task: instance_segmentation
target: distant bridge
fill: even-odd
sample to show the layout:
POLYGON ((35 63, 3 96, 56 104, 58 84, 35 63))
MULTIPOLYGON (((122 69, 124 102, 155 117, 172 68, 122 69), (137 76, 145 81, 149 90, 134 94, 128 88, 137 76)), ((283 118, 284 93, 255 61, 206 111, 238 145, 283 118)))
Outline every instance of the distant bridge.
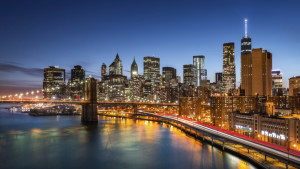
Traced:
MULTIPOLYGON (((58 103, 65 104, 74 104, 83 105, 89 103, 89 101, 85 100, 79 101, 81 100, 49 100, 39 99, 41 100, 31 99, 33 100, 27 99, 22 100, 18 99, 20 100, 0 100, 0 103, 33 103, 31 104, 39 103, 54 103, 60 104, 58 103)), ((144 102, 134 102, 116 101, 97 101, 96 103, 99 105, 150 105, 155 106, 153 105, 162 106, 179 106, 179 104, 177 103, 162 103, 144 102)))

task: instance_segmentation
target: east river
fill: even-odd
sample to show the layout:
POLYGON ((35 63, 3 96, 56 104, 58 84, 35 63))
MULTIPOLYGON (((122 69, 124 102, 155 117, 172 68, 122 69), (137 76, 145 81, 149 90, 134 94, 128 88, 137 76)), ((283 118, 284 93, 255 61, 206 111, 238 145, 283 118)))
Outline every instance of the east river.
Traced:
POLYGON ((9 104, 0 104, 0 169, 64 169, 68 168, 73 169, 135 169, 214 169, 255 168, 253 165, 229 153, 223 151, 206 143, 201 142, 192 137, 187 135, 178 129, 167 124, 143 120, 127 119, 100 116, 98 124, 94 125, 87 125, 81 124, 80 116, 54 116, 32 117, 27 114, 18 112, 11 112, 3 108, 12 106, 9 104))

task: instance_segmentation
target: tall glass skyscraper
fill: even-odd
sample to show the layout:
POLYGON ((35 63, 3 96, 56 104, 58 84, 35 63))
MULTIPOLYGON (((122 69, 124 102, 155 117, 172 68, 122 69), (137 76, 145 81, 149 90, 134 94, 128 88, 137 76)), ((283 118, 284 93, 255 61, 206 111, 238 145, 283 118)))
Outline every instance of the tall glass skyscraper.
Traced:
POLYGON ((160 82, 160 59, 156 57, 155 57, 147 56, 149 57, 144 57, 144 76, 145 80, 150 80, 152 85, 151 88, 152 86, 151 91, 152 89, 151 93, 155 95, 158 93, 158 89, 160 82))
POLYGON ((251 87, 252 81, 252 45, 251 38, 248 36, 247 31, 247 19, 245 19, 245 34, 243 38, 241 40, 241 92, 244 95, 249 96, 247 95, 252 95, 251 87))
POLYGON ((223 93, 229 93, 230 89, 235 89, 236 87, 236 81, 235 64, 235 60, 234 47, 234 43, 230 42, 232 43, 224 43, 223 46, 223 79, 222 77, 223 85, 223 93))
POLYGON ((196 75, 195 70, 196 70, 194 65, 192 64, 187 64, 183 65, 183 74, 184 84, 187 85, 193 85, 193 87, 196 83, 195 81, 196 77, 195 79, 196 75))
POLYGON ((201 55, 197 55, 199 56, 193 56, 193 64, 195 68, 195 76, 196 86, 201 86, 201 81, 207 80, 207 70, 205 68, 205 64, 204 59, 205 61, 205 56, 201 55))

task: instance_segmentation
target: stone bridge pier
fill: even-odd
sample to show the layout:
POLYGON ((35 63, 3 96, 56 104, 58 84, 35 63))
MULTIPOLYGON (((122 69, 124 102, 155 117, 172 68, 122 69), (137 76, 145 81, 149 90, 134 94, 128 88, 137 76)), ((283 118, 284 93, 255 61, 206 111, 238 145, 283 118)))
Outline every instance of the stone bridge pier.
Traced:
POLYGON ((98 122, 97 109, 97 80, 91 77, 89 77, 85 83, 84 87, 85 89, 85 94, 84 99, 85 97, 85 102, 87 102, 82 105, 82 114, 81 121, 84 122, 98 122))

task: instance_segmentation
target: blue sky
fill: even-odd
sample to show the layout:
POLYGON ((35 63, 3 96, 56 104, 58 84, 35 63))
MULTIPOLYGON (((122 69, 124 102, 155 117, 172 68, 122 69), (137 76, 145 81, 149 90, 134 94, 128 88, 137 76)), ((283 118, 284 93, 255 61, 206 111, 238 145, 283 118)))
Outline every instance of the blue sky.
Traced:
MULTIPOLYGON (((161 67, 166 66, 176 67, 178 75, 182 76, 182 65, 192 63, 192 55, 206 55, 205 63, 208 73, 208 78, 213 82, 215 78, 215 73, 222 71, 222 43, 235 42, 235 56, 237 80, 238 85, 240 81, 240 41, 244 34, 243 18, 248 18, 248 35, 252 38, 253 48, 265 48, 273 54, 273 68, 281 70, 283 74, 284 86, 288 88, 288 78, 300 75, 300 59, 299 55, 300 43, 300 14, 299 9, 300 1, 265 0, 257 1, 226 0, 198 1, 127 0, 117 1, 112 0, 102 1, 63 1, 59 0, 27 1, 0 1, 0 94, 8 92, 38 88, 42 87, 43 74, 42 69, 51 65, 57 65, 69 72, 74 65, 80 64, 88 71, 87 75, 91 74, 99 76, 102 63, 111 64, 117 52, 119 53, 124 69, 128 71, 135 56, 139 69, 139 73, 143 75, 143 57, 155 55, 161 59, 161 67), (33 70, 37 73, 28 73, 33 70)), ((125 75, 130 75, 125 70, 125 75)))

